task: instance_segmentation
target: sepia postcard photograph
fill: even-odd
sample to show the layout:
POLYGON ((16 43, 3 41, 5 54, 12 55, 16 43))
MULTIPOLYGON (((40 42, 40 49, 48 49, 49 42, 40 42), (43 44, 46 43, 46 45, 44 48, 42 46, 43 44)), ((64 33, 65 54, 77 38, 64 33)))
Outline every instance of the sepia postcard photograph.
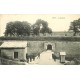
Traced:
POLYGON ((74 80, 80 80, 80 1, 78 0, 0 0, 0 79, 5 80, 39 80, 65 80, 63 79, 69 80, 67 79, 74 80))
POLYGON ((80 65, 80 14, 0 14, 0 65, 80 65))

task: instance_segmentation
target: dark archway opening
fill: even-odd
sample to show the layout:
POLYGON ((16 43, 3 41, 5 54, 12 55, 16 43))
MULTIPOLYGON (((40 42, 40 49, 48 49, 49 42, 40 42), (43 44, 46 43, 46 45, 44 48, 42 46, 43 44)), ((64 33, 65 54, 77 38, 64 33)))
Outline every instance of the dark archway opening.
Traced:
POLYGON ((52 45, 48 44, 47 46, 47 50, 52 50, 52 45))

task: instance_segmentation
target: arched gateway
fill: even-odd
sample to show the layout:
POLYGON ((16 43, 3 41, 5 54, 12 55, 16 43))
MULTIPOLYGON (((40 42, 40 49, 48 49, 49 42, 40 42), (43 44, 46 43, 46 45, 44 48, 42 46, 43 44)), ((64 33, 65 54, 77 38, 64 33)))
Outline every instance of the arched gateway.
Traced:
POLYGON ((47 45, 47 50, 52 50, 52 45, 50 44, 47 45))
POLYGON ((46 50, 50 50, 55 51, 55 43, 47 42, 45 43, 44 44, 44 49, 46 50))

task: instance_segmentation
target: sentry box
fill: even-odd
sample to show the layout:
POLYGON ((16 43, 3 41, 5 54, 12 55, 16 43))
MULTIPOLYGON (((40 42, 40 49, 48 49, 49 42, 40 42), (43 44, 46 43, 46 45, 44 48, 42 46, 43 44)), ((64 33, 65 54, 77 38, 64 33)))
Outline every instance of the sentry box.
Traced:
POLYGON ((65 60, 66 52, 60 52, 60 61, 61 63, 65 63, 65 60))

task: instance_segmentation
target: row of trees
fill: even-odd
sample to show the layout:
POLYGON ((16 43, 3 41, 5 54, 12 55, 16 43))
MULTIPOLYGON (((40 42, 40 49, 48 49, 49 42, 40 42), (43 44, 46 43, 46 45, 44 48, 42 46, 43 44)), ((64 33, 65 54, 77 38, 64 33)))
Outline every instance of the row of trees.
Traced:
MULTIPOLYGON (((35 23, 31 25, 31 24, 26 21, 20 22, 22 21, 16 21, 7 23, 5 32, 5 36, 9 36, 7 35, 14 36, 30 36, 30 35, 32 31, 33 35, 39 35, 40 33, 45 34, 43 33, 47 33, 51 34, 52 32, 51 28, 48 27, 48 22, 44 21, 45 20, 38 19, 35 23)), ((80 18, 77 20, 73 20, 75 21, 71 22, 69 29, 70 30, 68 31, 73 30, 74 34, 73 32, 73 36, 77 36, 75 35, 80 32, 80 18)))
POLYGON ((30 36, 32 30, 33 35, 39 35, 39 33, 43 33, 41 34, 47 33, 51 34, 52 32, 51 28, 48 27, 48 23, 46 21, 39 19, 35 22, 36 23, 32 25, 26 21, 20 22, 22 21, 16 21, 7 23, 5 32, 5 36, 9 36, 7 35, 14 36, 30 36))

